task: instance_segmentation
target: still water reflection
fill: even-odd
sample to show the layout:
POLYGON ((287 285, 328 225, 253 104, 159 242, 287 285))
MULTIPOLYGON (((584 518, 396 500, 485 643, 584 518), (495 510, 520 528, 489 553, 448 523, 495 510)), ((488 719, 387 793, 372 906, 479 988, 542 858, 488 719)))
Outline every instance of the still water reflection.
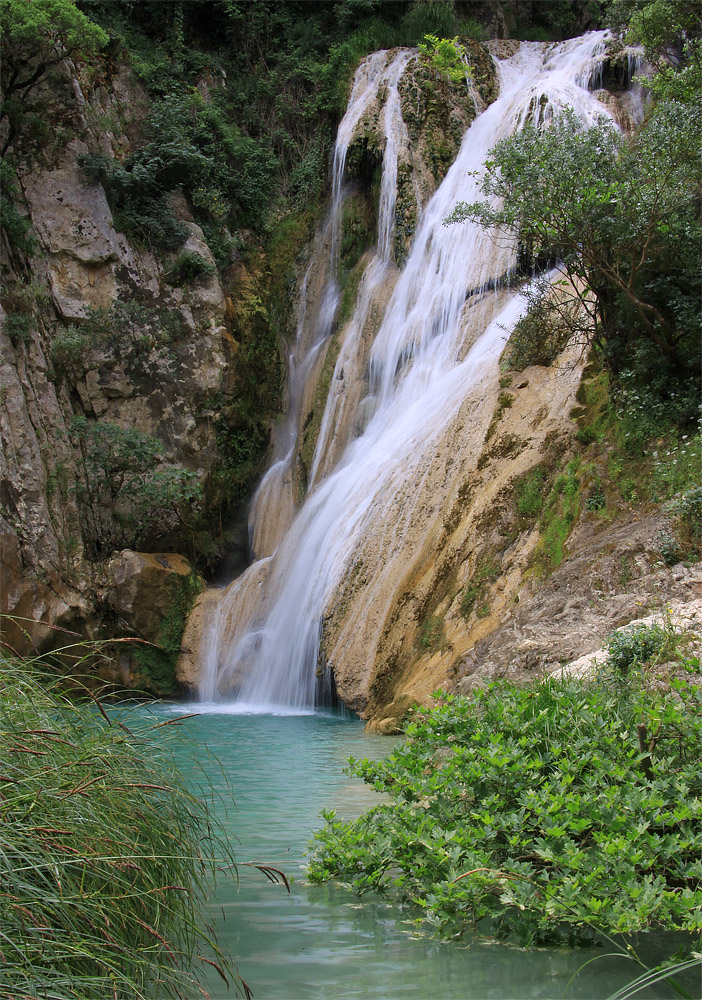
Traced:
MULTIPOLYGON (((290 895, 252 868, 241 868, 238 888, 229 878, 218 886, 213 905, 221 943, 237 957, 239 970, 258 1000, 300 1000, 330 998, 376 1000, 527 1000, 604 998, 637 974, 636 966, 624 960, 601 957, 583 973, 572 978, 587 960, 604 952, 596 950, 538 949, 527 951, 481 939, 465 942, 463 946, 413 935, 412 913, 381 901, 361 900, 335 885, 308 885, 303 868, 305 847, 324 807, 350 819, 378 799, 362 782, 343 773, 348 756, 381 757, 390 750, 394 740, 365 734, 362 721, 339 715, 278 716, 228 713, 224 706, 186 708, 180 705, 157 707, 156 714, 201 712, 183 724, 178 741, 179 762, 195 784, 200 780, 192 762, 195 752, 221 798, 218 809, 236 844, 238 860, 270 863, 283 869, 292 881, 290 895)), ((215 975, 207 984, 213 1000, 234 996, 215 975)), ((673 995, 664 990, 651 996, 673 995)))

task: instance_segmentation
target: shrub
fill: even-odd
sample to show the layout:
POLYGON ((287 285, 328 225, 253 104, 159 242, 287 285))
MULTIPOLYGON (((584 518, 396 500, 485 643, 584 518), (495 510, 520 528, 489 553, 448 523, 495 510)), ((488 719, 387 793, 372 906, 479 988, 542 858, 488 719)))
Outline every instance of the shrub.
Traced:
POLYGON ((608 663, 621 675, 626 675, 634 667, 642 667, 654 661, 659 661, 663 655, 671 649, 671 633, 662 626, 654 623, 650 625, 642 624, 632 626, 610 633, 605 640, 604 647, 609 653, 608 663))
POLYGON ((512 332, 504 353, 504 363, 511 369, 521 371, 532 365, 550 366, 565 346, 572 332, 562 323, 562 317, 548 297, 548 292, 543 292, 535 296, 526 314, 518 320, 512 332))
MULTIPOLYGON (((130 728, 92 703, 74 703, 37 672, 38 665, 9 659, 0 656, 0 767, 3 777, 0 834, 4 886, 0 892, 0 931, 3 959, 0 969, 0 996, 5 1000, 28 1000, 32 997, 135 1000, 192 995, 199 987, 195 961, 203 951, 225 976, 237 978, 230 958, 210 950, 214 938, 206 916, 207 896, 217 870, 234 867, 231 851, 206 803, 193 796, 174 767, 168 748, 168 729, 148 723, 130 728)), ((106 646, 85 645, 77 648, 79 660, 105 650, 106 646)))
POLYGON ((11 313, 6 316, 4 326, 5 332, 15 348, 29 342, 32 324, 32 318, 28 315, 20 313, 11 313))
POLYGON ((330 811, 310 847, 309 874, 313 881, 337 879, 358 893, 377 892, 412 905, 419 919, 443 935, 458 937, 478 923, 483 931, 529 943, 552 941, 589 942, 601 932, 629 935, 649 927, 702 930, 702 885, 699 862, 702 843, 702 774, 698 765, 702 734, 698 689, 681 680, 670 695, 631 687, 627 695, 606 685, 549 679, 527 687, 495 682, 468 698, 445 696, 439 707, 416 715, 406 728, 407 739, 381 761, 350 761, 350 770, 391 798, 354 821, 341 821, 330 811))
POLYGON ((585 506, 588 511, 600 511, 605 509, 606 503, 606 497, 602 483, 598 480, 594 486, 589 496, 586 501, 585 506))
POLYGON ((167 272, 167 278, 170 284, 175 286, 196 283, 201 279, 211 277, 216 271, 216 267, 212 262, 196 252, 188 251, 182 251, 177 257, 173 265, 167 272))
POLYGON ((517 484, 516 495, 516 504, 518 515, 529 517, 538 515, 543 507, 543 494, 544 474, 542 469, 534 468, 517 484))
POLYGON ((677 501, 675 508, 681 521, 691 540, 699 544, 702 540, 702 486, 698 485, 689 490, 677 501))
POLYGON ((80 377, 85 373, 91 352, 90 339, 84 331, 74 325, 70 325, 56 334, 51 343, 49 354, 54 370, 54 374, 68 376, 75 378, 80 377))
POLYGON ((83 416, 72 421, 71 434, 79 455, 82 481, 77 494, 84 513, 83 526, 85 541, 95 554, 105 553, 117 548, 148 544, 151 550, 171 533, 187 525, 197 509, 201 498, 201 491, 196 474, 181 466, 163 465, 163 447, 158 440, 133 428, 125 429, 106 421, 89 421, 83 416))

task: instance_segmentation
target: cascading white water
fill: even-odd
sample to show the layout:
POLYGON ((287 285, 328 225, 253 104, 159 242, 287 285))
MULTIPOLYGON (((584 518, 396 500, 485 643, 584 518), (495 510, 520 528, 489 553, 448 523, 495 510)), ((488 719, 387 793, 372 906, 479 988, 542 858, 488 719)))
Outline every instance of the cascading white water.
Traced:
MULTIPOLYGON (((292 480, 300 412, 305 386, 320 349, 331 333, 339 300, 337 272, 343 203, 345 199, 344 174, 348 149, 359 123, 374 101, 381 86, 389 88, 385 111, 386 148, 384 152, 379 212, 379 264, 364 281, 363 290, 368 304, 375 288, 381 283, 392 248, 397 170, 397 138, 404 126, 400 112, 397 85, 410 55, 411 50, 399 50, 394 54, 380 50, 362 62, 356 74, 346 113, 339 125, 333 156, 331 205, 327 226, 330 233, 326 284, 317 311, 308 309, 307 292, 309 273, 315 262, 311 263, 302 285, 294 349, 289 356, 287 365, 288 403, 287 419, 276 435, 272 465, 260 483, 252 502, 249 523, 250 546, 255 559, 270 555, 277 545, 291 518, 293 509, 292 480)), ((316 460, 310 478, 310 486, 316 478, 316 460)))
MULTIPOLYGON (((320 621, 330 600, 347 572, 358 540, 373 534, 381 555, 367 589, 369 644, 382 625, 382 584, 387 575, 400 572, 408 526, 426 520, 425 511, 432 506, 428 461, 461 405, 498 358, 505 335, 523 310, 523 297, 495 290, 498 278, 514 267, 515 249, 495 245, 488 235, 473 225, 443 227, 442 222, 458 202, 480 197, 478 176, 491 147, 531 118, 539 120, 570 104, 586 125, 608 113, 586 89, 605 47, 603 32, 553 46, 525 42, 514 56, 499 63, 500 96, 469 128, 456 161, 423 213, 407 263, 398 280, 371 348, 369 396, 359 404, 369 420, 361 434, 349 443, 332 468, 318 457, 326 453, 343 400, 328 403, 320 434, 309 495, 270 559, 254 565, 224 593, 215 622, 203 636, 202 697, 234 695, 244 710, 306 710, 314 704, 320 621)), ((369 299, 369 285, 381 281, 392 243, 395 155, 392 136, 401 130, 397 85, 403 65, 379 52, 364 64, 353 89, 358 101, 342 124, 342 150, 347 149, 354 129, 381 81, 388 90, 385 118, 386 142, 377 257, 366 273, 351 326, 362 329, 369 299), (377 71, 388 66, 395 77, 377 71)), ((336 152, 334 174, 335 199, 342 189, 344 152, 336 152)))

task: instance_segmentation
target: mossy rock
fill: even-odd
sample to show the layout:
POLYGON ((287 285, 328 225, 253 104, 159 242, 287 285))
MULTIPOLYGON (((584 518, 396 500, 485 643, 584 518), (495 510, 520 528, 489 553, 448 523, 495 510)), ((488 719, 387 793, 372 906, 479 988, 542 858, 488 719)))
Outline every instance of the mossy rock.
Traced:
POLYGON ((340 280, 343 287, 350 273, 358 263, 364 252, 376 243, 376 214, 372 200, 363 191, 356 191, 347 197, 342 208, 340 259, 340 280))

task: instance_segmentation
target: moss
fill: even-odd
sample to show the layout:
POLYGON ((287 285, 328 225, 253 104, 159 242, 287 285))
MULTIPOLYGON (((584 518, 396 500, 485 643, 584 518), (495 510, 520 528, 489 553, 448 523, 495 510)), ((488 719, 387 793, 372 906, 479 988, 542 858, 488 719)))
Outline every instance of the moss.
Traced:
POLYGON ((399 89, 403 116, 411 142, 431 171, 437 184, 443 179, 458 152, 466 129, 477 113, 473 98, 464 84, 452 85, 444 76, 438 75, 422 59, 411 61, 400 82, 399 89))
POLYGON ((278 261, 289 260, 294 252, 295 238, 277 244, 274 252, 267 256, 262 253, 250 256, 246 268, 242 267, 229 289, 227 320, 232 339, 232 377, 227 385, 203 398, 202 412, 215 412, 215 427, 218 461, 205 486, 210 525, 218 526, 222 515, 228 520, 239 515, 250 496, 256 478, 259 474, 268 448, 271 423, 280 409, 283 383, 283 366, 279 348, 280 326, 285 323, 288 312, 286 281, 277 273, 274 283, 268 270, 271 259, 278 261), (270 293, 271 283, 276 289, 276 296, 270 293))
POLYGON ((487 105, 491 104, 498 96, 499 88, 493 60, 486 45, 474 39, 465 38, 461 39, 468 50, 473 77, 474 84, 482 101, 487 105))
POLYGON ((461 598, 460 611, 466 622, 477 607, 476 613, 478 617, 483 618, 488 616, 490 608, 487 598, 488 588, 499 576, 501 572, 500 564, 496 560, 494 552, 486 551, 479 558, 467 585, 464 590, 461 598))
POLYGON ((349 276, 360 260, 364 252, 376 243, 376 216, 371 199, 365 193, 354 192, 345 200, 342 211, 340 256, 339 263, 339 280, 343 288, 349 276))
POLYGON ((399 267, 403 266, 406 261, 413 236, 416 228, 418 217, 418 207, 413 182, 413 168, 411 163, 406 162, 398 164, 397 183, 397 191, 395 217, 394 258, 399 267))
POLYGON ((344 283, 337 318, 339 329, 350 319, 353 313, 356 301, 359 286, 364 273, 367 261, 361 258, 348 275, 344 283))
POLYGON ((499 422, 502 418, 504 411, 512 406, 515 396, 503 390, 499 393, 495 409, 484 439, 485 443, 489 441, 493 435, 499 422))
POLYGON ((420 649, 426 652, 433 652, 441 649, 445 641, 445 630, 443 620, 440 616, 432 616, 424 621, 420 629, 419 642, 420 649))
POLYGON ((307 488, 308 478, 312 463, 326 403, 334 370, 341 346, 341 338, 338 329, 330 340, 317 384, 314 401, 303 425, 298 461, 300 492, 304 494, 307 488))
POLYGON ((158 695, 170 695, 176 690, 175 670, 187 617, 198 595, 203 588, 202 580, 194 571, 185 576, 178 576, 169 583, 170 599, 170 609, 161 621, 156 646, 136 646, 134 656, 138 668, 151 689, 158 695))
POLYGON ((273 301, 285 302, 289 297, 290 283, 294 276, 298 259, 303 249, 307 244, 313 231, 314 223, 318 213, 318 207, 315 203, 306 209, 289 213, 276 221, 266 247, 266 252, 270 282, 270 296, 273 301))
POLYGON ((566 542, 573 529, 582 509, 582 484, 584 470, 578 457, 568 462, 564 471, 557 475, 546 499, 539 525, 542 536, 535 552, 535 569, 543 575, 550 573, 562 563, 567 554, 566 542))

